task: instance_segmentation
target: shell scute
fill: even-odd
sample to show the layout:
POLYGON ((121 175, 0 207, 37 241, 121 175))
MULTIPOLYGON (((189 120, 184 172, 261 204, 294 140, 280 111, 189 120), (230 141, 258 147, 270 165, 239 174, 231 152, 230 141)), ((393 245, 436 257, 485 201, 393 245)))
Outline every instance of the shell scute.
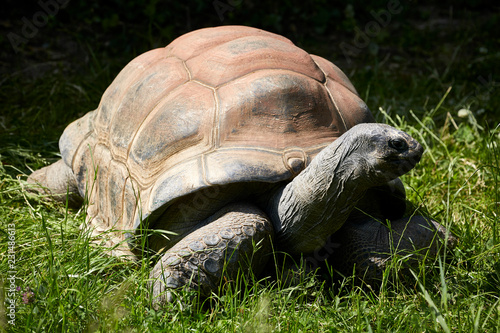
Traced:
POLYGON ((102 134, 107 133, 110 125, 110 123, 123 100, 123 95, 129 91, 131 85, 142 79, 142 74, 153 64, 162 60, 165 56, 165 49, 156 49, 147 52, 139 56, 133 60, 126 66, 123 68, 104 93, 97 111, 95 122, 95 126, 100 129, 102 134))
POLYGON ((228 26, 221 29, 221 27, 215 28, 208 28, 195 31, 182 35, 170 43, 166 48, 169 54, 173 55, 185 61, 227 42, 240 38, 248 36, 254 36, 259 37, 264 36, 268 36, 281 41, 293 44, 290 40, 282 36, 262 30, 254 28, 241 26, 228 26))
POLYGON ((165 170, 188 158, 199 154, 211 148, 213 124, 215 115, 215 99, 213 91, 208 88, 195 83, 189 82, 174 91, 168 96, 151 112, 138 131, 130 148, 129 159, 130 168, 135 171, 134 175, 142 179, 146 182, 158 169, 165 170))
POLYGON ((337 114, 332 112, 334 107, 323 85, 307 76, 279 70, 269 70, 250 74, 218 89, 218 94, 220 98, 221 128, 221 147, 236 146, 258 147, 281 150, 291 146, 311 146, 333 140, 342 133, 329 126, 333 123, 342 123, 337 114))
POLYGON ((266 70, 275 68, 282 70, 294 71, 311 77, 320 82, 324 82, 325 78, 323 73, 317 66, 308 53, 287 42, 281 41, 269 36, 256 37, 254 36, 248 36, 229 41, 216 48, 211 49, 187 61, 186 64, 192 74, 193 78, 214 87, 222 85, 234 79, 259 70, 266 70))
POLYGON ((121 102, 115 112, 117 119, 116 121, 111 120, 110 133, 110 140, 114 155, 126 159, 128 148, 139 127, 144 120, 155 107, 159 103, 174 89, 179 86, 188 81, 188 75, 181 61, 175 58, 166 58, 159 61, 144 69, 142 76, 136 80, 122 96, 121 102))

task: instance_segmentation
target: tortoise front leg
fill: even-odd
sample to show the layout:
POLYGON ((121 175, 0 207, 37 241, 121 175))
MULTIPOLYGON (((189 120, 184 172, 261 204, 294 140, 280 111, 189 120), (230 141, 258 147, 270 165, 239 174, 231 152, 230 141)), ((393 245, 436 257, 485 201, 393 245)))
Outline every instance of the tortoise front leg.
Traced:
POLYGON ((388 262, 394 254, 405 255, 411 255, 408 264, 414 268, 424 256, 435 258, 446 239, 447 248, 451 249, 456 245, 457 239, 440 224, 434 220, 419 216, 413 216, 391 221, 389 226, 375 219, 369 219, 362 221, 348 221, 335 235, 331 236, 327 245, 331 245, 331 254, 328 259, 333 268, 346 275, 352 274, 354 269, 356 275, 368 283, 374 282, 381 279, 388 262))
POLYGON ((191 290, 199 290, 202 297, 208 296, 213 292, 217 293, 223 278, 229 281, 236 280, 239 268, 244 272, 251 269, 254 274, 258 274, 265 265, 271 251, 271 242, 274 235, 271 222, 261 210, 250 204, 232 204, 220 210, 205 222, 203 226, 195 230, 165 252, 150 274, 151 285, 154 303, 160 304, 173 301, 172 289, 184 288, 191 290))
POLYGON ((37 193, 49 195, 50 199, 64 203, 66 203, 67 195, 68 193, 68 206, 77 207, 82 204, 83 200, 78 191, 77 183, 75 177, 71 168, 66 165, 62 159, 59 161, 35 171, 28 177, 27 182, 36 186, 28 188, 32 191, 37 193))

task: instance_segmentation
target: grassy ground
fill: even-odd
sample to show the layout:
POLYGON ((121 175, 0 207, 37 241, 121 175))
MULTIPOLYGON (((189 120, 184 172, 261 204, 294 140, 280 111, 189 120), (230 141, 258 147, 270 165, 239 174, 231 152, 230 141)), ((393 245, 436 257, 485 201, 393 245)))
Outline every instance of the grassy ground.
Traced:
MULTIPOLYGON (((57 140, 65 125, 96 106, 100 96, 124 60, 99 59, 88 45, 80 45, 86 52, 84 71, 67 71, 68 60, 47 64, 49 69, 32 71, 36 59, 28 57, 30 66, 7 73, 0 83, 1 112, 0 120, 0 329, 14 332, 35 331, 100 331, 141 332, 145 331, 268 332, 366 331, 431 332, 494 332, 500 327, 500 231, 498 227, 500 208, 499 116, 495 112, 499 106, 496 64, 500 61, 497 38, 494 28, 489 35, 477 26, 456 31, 451 27, 435 29, 415 25, 419 29, 409 30, 393 28, 394 39, 389 41, 380 36, 373 41, 378 51, 362 52, 350 65, 340 52, 317 44, 310 46, 332 60, 338 59, 378 119, 407 131, 425 146, 426 152, 418 167, 404 177, 409 199, 450 228, 460 239, 457 248, 443 255, 435 262, 427 261, 412 275, 393 277, 402 259, 388 269, 385 281, 379 291, 357 286, 350 277, 332 284, 309 276, 292 288, 264 280, 250 286, 241 280, 228 284, 220 296, 213 296, 210 305, 185 307, 175 302, 158 311, 151 308, 147 288, 148 264, 123 262, 107 256, 98 248, 89 245, 89 236, 79 231, 79 226, 84 220, 84 210, 69 210, 63 205, 47 203, 40 198, 26 192, 26 177, 30 172, 58 159, 57 140), (15 326, 9 324, 9 302, 11 285, 15 302, 15 326), (9 261, 10 242, 14 241, 15 263, 9 261)), ((500 18, 493 15, 460 18, 464 24, 484 24, 500 18)))

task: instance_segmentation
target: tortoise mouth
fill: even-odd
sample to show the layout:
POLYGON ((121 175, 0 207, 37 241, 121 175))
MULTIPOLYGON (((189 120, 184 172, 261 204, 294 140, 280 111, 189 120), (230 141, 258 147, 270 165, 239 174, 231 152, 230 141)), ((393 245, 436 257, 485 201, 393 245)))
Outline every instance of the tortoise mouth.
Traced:
POLYGON ((401 175, 409 171, 415 167, 418 162, 419 161, 414 160, 402 159, 392 159, 391 161, 390 159, 390 164, 397 168, 397 169, 401 175))
POLYGON ((416 153, 414 154, 407 154, 404 156, 392 156, 386 159, 389 163, 400 165, 403 164, 413 165, 414 166, 420 162, 421 158, 421 154, 416 153))
POLYGON ((386 163, 388 163, 391 167, 398 176, 402 175, 408 172, 416 166, 421 160, 422 154, 420 150, 413 150, 415 151, 408 152, 404 154, 400 154, 391 156, 385 159, 386 163))
POLYGON ((387 168, 387 172, 392 176, 394 175, 398 177, 408 172, 414 168, 420 161, 423 153, 423 148, 417 141, 411 142, 409 147, 406 151, 392 154, 383 158, 385 164, 387 168))

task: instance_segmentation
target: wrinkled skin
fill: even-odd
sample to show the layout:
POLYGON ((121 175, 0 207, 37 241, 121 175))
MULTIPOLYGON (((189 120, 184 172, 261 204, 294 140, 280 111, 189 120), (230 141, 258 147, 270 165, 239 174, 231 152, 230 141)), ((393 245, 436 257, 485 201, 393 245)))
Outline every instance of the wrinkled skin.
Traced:
MULTIPOLYGON (((221 188, 218 196, 212 202, 213 210, 204 218, 189 222, 192 227, 185 237, 172 244, 167 240, 155 249, 163 255, 151 272, 151 287, 157 304, 173 300, 172 290, 178 288, 198 290, 205 297, 217 291, 221 282, 235 279, 239 269, 257 274, 262 270, 273 248, 295 255, 314 256, 321 249, 335 243, 336 249, 329 254, 338 267, 347 271, 354 266, 367 278, 379 278, 393 249, 401 251, 426 250, 433 256, 438 253, 438 239, 445 240, 450 248, 456 240, 438 223, 419 216, 404 219, 399 213, 389 217, 394 219, 391 228, 378 221, 388 209, 387 196, 378 203, 375 189, 390 190, 394 187, 396 201, 402 200, 397 178, 412 169, 420 160, 423 150, 419 143, 405 133, 387 125, 373 123, 356 125, 319 153, 305 169, 290 182, 280 187, 270 186, 268 191, 254 191, 254 196, 238 191, 221 188), (369 209, 374 216, 365 218, 354 210, 359 201, 360 207, 369 209)), ((61 172, 67 175, 68 171, 61 162, 34 172, 28 181, 39 182, 55 191, 74 186, 74 178, 65 176, 66 187, 62 185, 56 173, 61 172)), ((163 225, 175 225, 175 215, 165 214, 156 223, 159 229, 163 225)))
POLYGON ((251 256, 260 258, 259 264, 252 267, 254 272, 260 272, 272 247, 293 255, 313 256, 317 251, 334 242, 337 248, 329 254, 332 263, 342 272, 351 272, 355 266, 357 274, 369 281, 380 278, 392 253, 424 252, 429 256, 437 256, 440 240, 446 240, 449 247, 453 246, 456 240, 438 223, 420 216, 401 218, 402 210, 390 217, 394 219, 390 228, 376 218, 384 218, 384 202, 375 203, 377 194, 394 186, 394 201, 401 200, 400 182, 396 178, 412 169, 420 160, 423 150, 420 144, 404 132, 383 124, 362 124, 354 127, 322 151, 302 173, 289 183, 278 189, 260 204, 263 212, 251 202, 245 201, 224 208, 209 218, 200 229, 190 234, 188 242, 180 242, 164 254, 152 272, 154 293, 159 297, 160 302, 173 300, 170 290, 187 285, 196 288, 205 296, 217 289, 217 281, 236 277, 237 268, 248 269, 251 256), (206 237, 224 238, 219 233, 228 229, 230 235, 238 234, 238 241, 243 244, 251 239, 259 243, 258 251, 239 248, 236 260, 234 247, 207 242, 206 237), (361 208, 369 208, 372 218, 352 211, 362 197, 361 208), (206 267, 208 262, 213 263, 213 258, 218 258, 217 270, 206 267), (243 222, 251 232, 237 232, 243 222), (188 249, 194 241, 202 251, 194 251, 195 245, 188 249), (180 256, 178 247, 181 243, 185 254, 180 256), (196 265, 190 269, 182 268, 193 264, 193 258, 196 265), (226 273, 222 273, 222 266, 226 266, 226 273), (275 238, 274 246, 270 244, 275 238), (220 254, 213 256, 214 251, 220 254), (350 217, 352 222, 346 221, 350 217))
POLYGON ((369 188, 387 183, 409 171, 419 162, 424 149, 418 142, 405 133, 383 124, 358 124, 322 151, 303 172, 283 188, 272 200, 270 215, 276 230, 279 244, 292 253, 310 253, 325 244, 327 236, 334 234, 344 223, 354 207, 369 188))

